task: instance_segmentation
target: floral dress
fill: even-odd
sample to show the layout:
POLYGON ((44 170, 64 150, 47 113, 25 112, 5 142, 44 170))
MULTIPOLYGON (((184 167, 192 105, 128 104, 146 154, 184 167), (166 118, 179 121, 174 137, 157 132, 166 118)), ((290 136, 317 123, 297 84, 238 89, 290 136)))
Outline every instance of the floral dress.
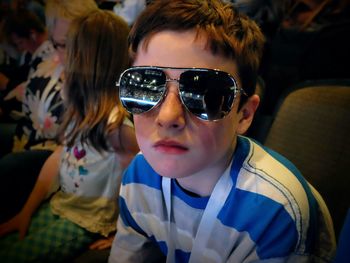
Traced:
POLYGON ((13 152, 17 152, 32 149, 40 149, 53 150, 57 145, 57 141, 58 130, 63 110, 63 101, 61 95, 63 66, 57 60, 56 56, 53 56, 49 59, 45 60, 39 64, 37 68, 30 76, 29 80, 17 87, 17 96, 23 99, 21 116, 16 129, 14 139, 13 152))
POLYGON ((47 40, 42 43, 35 51, 32 55, 28 52, 23 54, 21 60, 23 60, 19 65, 9 72, 7 76, 9 79, 6 89, 3 93, 1 102, 0 102, 5 118, 11 121, 17 120, 22 115, 18 113, 21 112, 23 99, 23 92, 21 92, 23 89, 23 84, 29 80, 31 75, 35 73, 41 63, 51 58, 55 54, 55 50, 51 42, 47 40))

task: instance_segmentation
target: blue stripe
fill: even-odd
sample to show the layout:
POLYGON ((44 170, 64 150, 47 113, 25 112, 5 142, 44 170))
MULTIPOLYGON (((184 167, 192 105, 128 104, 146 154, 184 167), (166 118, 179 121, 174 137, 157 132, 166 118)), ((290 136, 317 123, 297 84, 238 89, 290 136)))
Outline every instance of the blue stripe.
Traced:
POLYGON ((284 208, 284 206, 262 195, 246 191, 235 189, 230 195, 229 200, 219 214, 218 217, 223 224, 236 229, 237 231, 242 232, 246 231, 257 246, 257 253, 260 259, 265 259, 278 256, 283 257, 289 255, 291 250, 292 252, 298 239, 298 234, 293 220, 284 208), (244 211, 244 213, 240 213, 239 211, 244 211), (269 232, 265 230, 269 228, 269 232))
POLYGON ((153 236, 150 236, 150 238, 151 242, 152 242, 158 245, 158 246, 163 254, 164 255, 166 256, 168 252, 168 248, 166 242, 164 241, 156 241, 158 240, 154 237, 156 236, 151 235, 153 236))
MULTIPOLYGON (((177 249, 175 251, 175 261, 181 263, 187 263, 189 260, 191 253, 189 252, 187 252, 177 249)), ((158 246, 163 254, 166 255, 168 254, 168 247, 165 241, 157 241, 155 237, 151 235, 150 240, 153 242, 158 244, 158 246)))
POLYGON ((172 195, 176 196, 187 204, 193 208, 200 209, 204 210, 207 204, 210 197, 195 197, 191 196, 183 191, 180 187, 175 181, 173 178, 171 181, 172 192, 171 190, 172 195))
POLYGON ((128 209, 124 198, 120 196, 119 198, 120 216, 125 226, 133 228, 136 231, 142 235, 146 237, 148 237, 148 236, 139 226, 133 218, 128 209))
POLYGON ((306 253, 313 251, 314 247, 313 246, 318 235, 319 230, 318 217, 318 209, 319 209, 317 201, 313 195, 305 179, 295 165, 288 160, 288 159, 267 147, 262 146, 264 150, 270 154, 271 156, 282 164, 294 174, 303 187, 308 199, 309 207, 309 214, 310 216, 309 221, 314 223, 310 224, 307 232, 307 236, 305 244, 306 253))
POLYGON ((181 250, 176 249, 175 252, 175 256, 176 262, 181 263, 187 263, 189 260, 191 254, 189 252, 185 252, 181 250))
MULTIPOLYGON (((189 260, 191 254, 190 252, 186 252, 178 249, 175 249, 175 262, 183 263, 187 263, 189 260)), ((151 241, 157 243, 161 251, 164 255, 167 255, 168 253, 168 248, 166 242, 162 241, 157 241, 154 236, 151 236, 151 241)))

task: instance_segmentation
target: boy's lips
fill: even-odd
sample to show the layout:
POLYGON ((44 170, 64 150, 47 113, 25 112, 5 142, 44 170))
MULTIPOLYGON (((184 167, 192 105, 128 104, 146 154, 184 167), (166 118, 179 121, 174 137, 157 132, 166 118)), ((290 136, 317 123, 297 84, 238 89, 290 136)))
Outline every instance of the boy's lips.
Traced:
POLYGON ((155 149, 155 150, 163 153, 174 154, 180 154, 184 153, 188 151, 188 148, 181 144, 175 141, 171 140, 159 140, 161 141, 157 141, 153 146, 155 149))

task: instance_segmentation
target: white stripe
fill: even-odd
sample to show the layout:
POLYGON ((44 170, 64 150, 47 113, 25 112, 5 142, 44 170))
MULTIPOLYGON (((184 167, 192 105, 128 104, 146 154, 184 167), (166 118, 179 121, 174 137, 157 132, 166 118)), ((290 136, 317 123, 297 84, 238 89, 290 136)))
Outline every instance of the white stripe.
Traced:
POLYGON ((309 202, 305 191, 302 185, 296 176, 282 164, 266 153, 264 149, 258 145, 251 142, 250 152, 238 176, 236 187, 243 190, 263 195, 283 205, 295 222, 297 230, 299 235, 297 248, 301 253, 305 251, 305 241, 307 236, 307 232, 309 224, 309 202))

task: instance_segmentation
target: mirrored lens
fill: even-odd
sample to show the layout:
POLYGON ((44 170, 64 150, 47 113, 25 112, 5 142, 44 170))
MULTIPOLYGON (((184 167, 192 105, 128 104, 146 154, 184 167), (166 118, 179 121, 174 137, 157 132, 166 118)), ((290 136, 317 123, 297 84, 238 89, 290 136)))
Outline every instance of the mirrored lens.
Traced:
POLYGON ((228 74, 224 72, 211 70, 188 70, 181 74, 180 81, 180 94, 183 102, 189 111, 198 117, 204 120, 217 120, 222 118, 228 114, 231 109, 237 89, 236 84, 232 77, 228 74))
POLYGON ((158 104, 161 99, 164 92, 166 88, 166 76, 164 72, 159 69, 145 68, 131 68, 123 73, 120 79, 119 85, 120 93, 120 99, 123 105, 130 113, 135 114, 142 113, 148 111, 158 104))

